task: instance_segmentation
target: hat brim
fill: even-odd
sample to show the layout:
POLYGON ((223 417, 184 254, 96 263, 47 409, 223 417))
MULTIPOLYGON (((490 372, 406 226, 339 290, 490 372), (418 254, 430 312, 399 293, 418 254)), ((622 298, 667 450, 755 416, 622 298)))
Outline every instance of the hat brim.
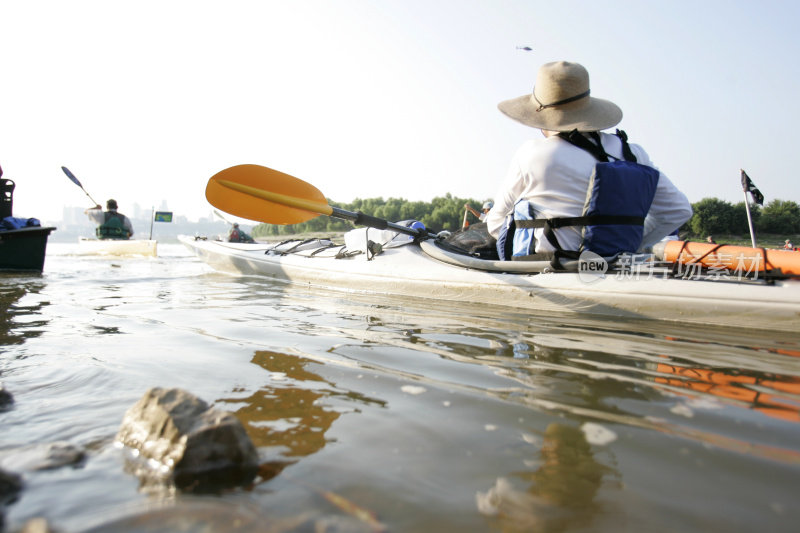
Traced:
POLYGON ((610 128, 618 124, 622 119, 622 110, 615 104, 607 100, 591 97, 585 100, 538 110, 538 104, 532 101, 531 95, 527 94, 516 98, 504 101, 498 104, 498 109, 510 118, 528 126, 551 131, 568 132, 573 130, 584 131, 598 131, 610 128))

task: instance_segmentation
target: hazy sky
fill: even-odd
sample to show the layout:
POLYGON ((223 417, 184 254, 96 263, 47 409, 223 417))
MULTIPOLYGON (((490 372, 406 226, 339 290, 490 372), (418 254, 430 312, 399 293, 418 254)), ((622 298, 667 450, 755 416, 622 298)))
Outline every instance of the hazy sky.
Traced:
POLYGON ((650 1, 458 0, 198 1, 29 0, 0 2, 0 167, 16 183, 14 216, 59 220, 64 206, 88 207, 92 202, 60 170, 67 165, 95 200, 118 199, 121 211, 166 205, 177 214, 195 219, 213 212, 203 193, 209 176, 241 162, 266 165, 310 182, 335 202, 382 196, 424 201, 447 193, 480 199, 493 197, 515 150, 525 139, 541 133, 510 120, 497 110, 497 102, 531 92, 539 65, 556 59, 580 62, 590 71, 592 95, 612 100, 624 110, 621 126, 693 202, 709 196, 741 202, 739 168, 744 168, 767 198, 800 201, 800 151, 792 125, 800 120, 799 41, 800 1, 650 1))

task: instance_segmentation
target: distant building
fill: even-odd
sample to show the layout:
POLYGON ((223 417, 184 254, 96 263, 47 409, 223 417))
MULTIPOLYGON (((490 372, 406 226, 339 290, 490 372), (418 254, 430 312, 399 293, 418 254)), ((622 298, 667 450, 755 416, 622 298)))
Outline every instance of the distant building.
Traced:
POLYGON ((85 208, 77 207, 64 207, 62 213, 62 218, 64 225, 69 226, 82 225, 89 220, 88 219, 84 212, 85 208))

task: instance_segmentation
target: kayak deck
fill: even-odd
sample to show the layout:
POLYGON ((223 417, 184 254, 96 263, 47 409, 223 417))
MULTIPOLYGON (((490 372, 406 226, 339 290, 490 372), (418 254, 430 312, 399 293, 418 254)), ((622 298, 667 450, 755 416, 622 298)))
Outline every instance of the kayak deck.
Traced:
POLYGON ((249 244, 214 241, 182 236, 178 239, 215 270, 250 275, 256 275, 308 286, 362 293, 427 298, 483 305, 500 305, 543 313, 560 312, 638 319, 649 319, 706 325, 797 332, 800 328, 800 281, 790 280, 769 282, 758 281, 677 279, 655 271, 647 274, 611 271, 602 276, 587 276, 572 272, 515 273, 458 266, 433 257, 417 245, 389 248, 369 260, 366 254, 348 252, 343 245, 335 245, 329 241, 294 241, 278 244, 249 244))

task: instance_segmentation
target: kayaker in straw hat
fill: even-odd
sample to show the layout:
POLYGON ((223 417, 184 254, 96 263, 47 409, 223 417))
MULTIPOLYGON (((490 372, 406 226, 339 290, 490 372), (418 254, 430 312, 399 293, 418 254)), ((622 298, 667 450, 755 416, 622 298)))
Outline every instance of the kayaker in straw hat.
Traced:
POLYGON ((628 144, 626 135, 617 129, 617 134, 599 133, 617 125, 622 119, 622 110, 612 102, 590 96, 589 74, 581 64, 561 61, 545 64, 539 69, 533 92, 498 104, 500 111, 524 125, 539 129, 545 137, 527 141, 516 152, 504 181, 485 220, 490 233, 498 240, 498 250, 502 258, 538 259, 575 256, 585 247, 603 255, 643 249, 655 243, 681 226, 693 213, 687 199, 664 174, 655 169, 647 153, 637 144, 628 144), (636 160, 631 164, 613 162, 636 160))

